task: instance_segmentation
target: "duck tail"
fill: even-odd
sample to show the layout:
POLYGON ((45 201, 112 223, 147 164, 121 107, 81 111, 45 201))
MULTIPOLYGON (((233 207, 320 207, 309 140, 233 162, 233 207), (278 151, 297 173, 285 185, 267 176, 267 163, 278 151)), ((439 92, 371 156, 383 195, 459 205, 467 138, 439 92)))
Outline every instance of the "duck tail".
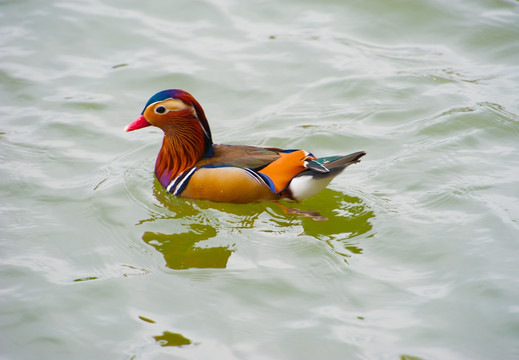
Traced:
MULTIPOLYGON (((362 151, 358 151, 348 155, 342 156, 331 156, 319 158, 314 161, 329 171, 324 172, 317 170, 312 172, 312 176, 323 177, 336 176, 341 172, 347 167, 352 164, 358 163, 362 157, 366 155, 366 152, 362 151)), ((309 167, 310 170, 314 170, 310 165, 309 167)))
POLYGON ((363 151, 359 151, 345 156, 333 156, 318 158, 309 163, 306 170, 300 173, 292 179, 289 185, 282 195, 287 198, 297 200, 301 200, 307 198, 316 194, 323 190, 331 181, 347 167, 352 164, 358 163, 362 157, 367 154, 363 151))

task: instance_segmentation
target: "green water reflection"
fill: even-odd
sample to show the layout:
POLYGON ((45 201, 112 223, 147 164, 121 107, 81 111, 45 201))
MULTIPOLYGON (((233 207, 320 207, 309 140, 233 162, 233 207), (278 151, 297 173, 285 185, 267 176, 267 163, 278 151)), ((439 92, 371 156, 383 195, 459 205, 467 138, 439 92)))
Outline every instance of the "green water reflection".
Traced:
POLYGON ((190 231, 185 233, 167 234, 149 232, 145 232, 142 239, 147 243, 163 254, 167 267, 177 270, 193 268, 225 268, 228 260, 232 252, 228 247, 214 247, 206 248, 198 247, 199 242, 203 241, 216 236, 216 229, 210 226, 204 225, 193 225, 193 228, 199 228, 199 231, 190 231))
POLYGON ((162 346, 176 346, 189 345, 193 342, 180 334, 167 331, 164 331, 163 334, 158 336, 154 336, 154 339, 162 346))
POLYGON ((331 190, 326 190, 323 194, 301 203, 289 202, 268 202, 243 205, 227 204, 204 201, 194 201, 176 198, 167 193, 156 180, 154 187, 154 196, 163 208, 170 211, 167 215, 163 212, 151 212, 151 217, 140 222, 141 224, 161 220, 177 220, 183 225, 182 230, 171 233, 145 231, 142 237, 143 241, 157 250, 163 255, 167 267, 174 270, 183 270, 193 268, 225 268, 231 255, 235 250, 231 246, 215 246, 207 240, 215 238, 225 230, 226 235, 239 236, 246 228, 266 232, 281 232, 292 231, 300 225, 304 228, 303 234, 314 237, 324 242, 338 255, 346 260, 354 254, 362 254, 362 249, 355 238, 372 231, 371 220, 375 215, 362 199, 331 190), (261 224, 257 224, 261 218, 261 224))
MULTIPOLYGON (((153 336, 153 337, 157 343, 164 347, 171 346, 178 346, 191 345, 192 341, 179 333, 175 333, 168 331, 162 331, 164 332, 160 335, 153 336)), ((143 316, 139 316, 139 319, 147 323, 152 324, 156 324, 156 321, 143 316)))

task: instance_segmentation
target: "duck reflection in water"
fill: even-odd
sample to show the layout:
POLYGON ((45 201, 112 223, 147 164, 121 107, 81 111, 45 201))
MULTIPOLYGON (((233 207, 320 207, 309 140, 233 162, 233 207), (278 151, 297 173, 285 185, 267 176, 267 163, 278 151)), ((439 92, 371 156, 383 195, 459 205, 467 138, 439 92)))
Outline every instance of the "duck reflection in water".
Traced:
POLYGON ((199 243, 213 237, 217 234, 215 229, 208 225, 202 225, 192 224, 192 231, 174 234, 166 234, 149 232, 145 232, 142 239, 147 243, 163 254, 166 262, 166 266, 175 270, 179 270, 193 268, 225 268, 228 260, 232 252, 229 248, 220 246, 206 248, 197 246, 199 243))
POLYGON ((253 229, 258 221, 263 225, 267 224, 270 230, 263 229, 263 231, 285 233, 299 226, 303 227, 304 231, 302 235, 308 235, 325 242, 337 254, 346 260, 354 254, 361 254, 362 250, 358 245, 357 237, 371 231, 372 227, 370 219, 374 217, 373 213, 360 198, 348 196, 333 190, 325 190, 321 195, 305 200, 305 204, 289 202, 265 202, 240 205, 213 202, 201 200, 187 200, 170 196, 155 179, 154 188, 154 195, 162 207, 166 208, 170 213, 152 213, 150 218, 140 223, 177 219, 183 230, 170 234, 147 231, 142 236, 143 241, 156 249, 163 255, 168 269, 183 270, 193 268, 226 268, 231 254, 235 251, 232 239, 248 229, 253 229), (314 221, 313 216, 324 217, 307 208, 311 207, 326 209, 326 221, 314 221), (219 233, 224 230, 229 236, 222 237, 219 233), (222 238, 227 244, 221 245, 222 238))

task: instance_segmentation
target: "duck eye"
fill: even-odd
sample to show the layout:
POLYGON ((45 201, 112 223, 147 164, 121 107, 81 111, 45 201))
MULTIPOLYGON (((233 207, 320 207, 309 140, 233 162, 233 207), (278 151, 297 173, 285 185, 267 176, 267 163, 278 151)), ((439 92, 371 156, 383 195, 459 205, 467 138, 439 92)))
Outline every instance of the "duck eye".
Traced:
POLYGON ((163 106, 159 106, 155 108, 155 112, 158 114, 164 114, 166 112, 166 108, 163 106))

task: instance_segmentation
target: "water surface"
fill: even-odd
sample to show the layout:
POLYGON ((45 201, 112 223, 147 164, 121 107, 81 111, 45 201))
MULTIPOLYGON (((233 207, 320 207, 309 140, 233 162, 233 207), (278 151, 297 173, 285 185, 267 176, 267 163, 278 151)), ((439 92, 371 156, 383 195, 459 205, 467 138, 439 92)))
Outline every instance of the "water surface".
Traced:
POLYGON ((518 263, 519 215, 519 3, 515 1, 327 1, 243 2, 228 0, 130 2, 118 0, 46 1, 0 1, 0 359, 422 359, 519 359, 519 267, 518 263), (152 171, 162 134, 154 128, 126 134, 121 130, 139 114, 150 95, 165 88, 182 88, 192 93, 204 107, 216 142, 304 148, 322 156, 364 150, 369 154, 317 196, 300 203, 221 204, 170 198, 157 184, 152 171), (319 221, 300 215, 315 210, 329 220, 319 221))

